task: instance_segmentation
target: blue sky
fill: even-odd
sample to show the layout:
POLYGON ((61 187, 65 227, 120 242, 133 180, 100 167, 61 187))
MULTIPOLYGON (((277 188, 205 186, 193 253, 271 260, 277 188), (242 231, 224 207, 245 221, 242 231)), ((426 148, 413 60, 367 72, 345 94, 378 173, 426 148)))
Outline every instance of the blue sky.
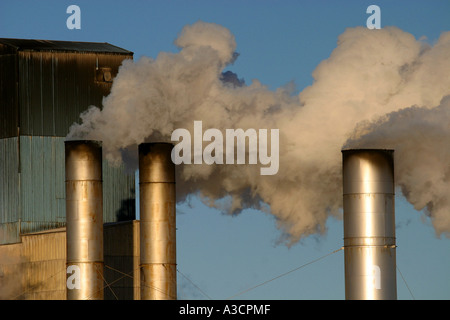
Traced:
MULTIPOLYGON (((217 23, 229 29, 236 39, 239 58, 228 68, 249 82, 256 78, 273 90, 294 80, 298 92, 312 83, 312 72, 320 62, 328 57, 336 46, 337 38, 346 28, 366 25, 367 7, 373 3, 381 7, 381 27, 395 25, 418 38, 425 36, 430 43, 436 41, 441 32, 450 30, 450 1, 444 1, 203 1, 96 1, 23 1, 1 0, 0 5, 0 37, 13 38, 107 42, 134 52, 136 60, 143 56, 155 57, 162 51, 177 52, 174 42, 182 28, 199 20, 217 23), (72 3, 81 8, 81 30, 70 30, 66 28, 67 8, 72 3)), ((339 249, 343 244, 342 220, 328 219, 328 234, 308 237, 290 248, 276 244, 280 233, 276 228, 273 217, 257 210, 247 210, 237 216, 226 216, 194 199, 190 205, 179 205, 177 219, 178 283, 179 299, 226 299, 233 296, 237 299, 344 299, 344 266, 343 251, 339 251, 305 267, 237 296, 237 294, 339 249)), ((406 284, 398 272, 398 299, 450 299, 450 239, 436 237, 430 221, 423 213, 415 211, 401 195, 396 194, 397 262, 406 284)))

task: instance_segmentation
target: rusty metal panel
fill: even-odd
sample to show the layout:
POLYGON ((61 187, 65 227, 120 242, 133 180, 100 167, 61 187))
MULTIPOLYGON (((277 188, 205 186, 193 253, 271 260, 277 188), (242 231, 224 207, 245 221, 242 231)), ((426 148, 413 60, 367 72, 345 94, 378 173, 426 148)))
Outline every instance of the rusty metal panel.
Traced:
POLYGON ((8 222, 0 224, 0 245, 7 244, 17 243, 20 242, 20 222, 18 221, 16 222, 8 222))
POLYGON ((3 275, 0 279, 0 296, 2 299, 27 300, 32 300, 65 299, 66 284, 65 281, 65 228, 55 230, 22 236, 22 243, 0 246, 0 269, 3 275))
POLYGON ((19 298, 29 300, 38 300, 65 299, 66 282, 65 281, 65 260, 66 256, 65 243, 65 228, 58 229, 27 235, 22 237, 22 251, 24 282, 23 295, 19 298))
POLYGON ((20 296, 23 292, 24 280, 24 274, 22 268, 24 260, 21 253, 22 243, 14 243, 16 244, 0 245, 0 275, 0 300, 10 300, 20 296))
MULTIPOLYGON (((23 242, 9 245, 0 245, 0 289, 0 299, 52 300, 61 300, 66 299, 66 228, 56 229, 38 232, 21 236, 23 242)), ((140 285, 139 262, 140 258, 139 239, 139 221, 134 220, 123 222, 104 224, 104 258, 105 268, 104 279, 105 293, 104 298, 111 300, 140 300, 140 285)))
POLYGON ((66 257, 66 247, 65 243, 66 235, 66 228, 58 228, 55 229, 44 231, 24 235, 22 240, 23 248, 23 255, 27 257, 27 260, 32 262, 48 260, 56 260, 60 259, 65 261, 66 257))

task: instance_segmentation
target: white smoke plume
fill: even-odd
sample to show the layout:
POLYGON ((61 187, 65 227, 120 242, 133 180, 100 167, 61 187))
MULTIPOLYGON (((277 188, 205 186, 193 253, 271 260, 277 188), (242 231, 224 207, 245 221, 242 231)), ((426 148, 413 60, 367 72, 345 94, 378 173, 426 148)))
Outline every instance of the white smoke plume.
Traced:
POLYGON ((362 147, 395 149, 395 181, 409 202, 418 210, 424 209, 431 218, 437 234, 449 234, 450 218, 450 96, 446 96, 440 105, 434 108, 418 107, 414 106, 390 113, 373 122, 361 123, 355 131, 355 140, 351 139, 347 142, 347 147, 352 148, 362 147))
POLYGON ((210 127, 222 130, 229 128, 279 129, 279 172, 272 176, 260 176, 259 165, 186 165, 177 167, 177 197, 181 201, 191 194, 199 195, 209 205, 219 207, 231 213, 237 213, 248 207, 265 209, 275 216, 279 228, 283 232, 282 241, 289 245, 311 234, 324 233, 327 219, 330 215, 339 216, 342 203, 341 168, 341 147, 363 147, 372 146, 395 149, 397 182, 409 200, 419 210, 426 207, 438 233, 450 234, 450 209, 449 196, 450 158, 449 153, 450 121, 449 102, 443 98, 450 93, 450 32, 443 33, 435 45, 430 45, 395 27, 372 30, 362 27, 348 29, 339 37, 336 49, 313 71, 314 83, 295 96, 287 87, 272 91, 256 80, 247 85, 235 77, 233 81, 225 81, 231 74, 222 72, 237 56, 234 36, 224 27, 212 23, 198 22, 184 28, 174 43, 181 49, 176 53, 161 53, 154 59, 144 57, 137 61, 124 62, 102 107, 92 107, 81 116, 81 123, 72 126, 67 139, 94 139, 103 141, 103 148, 108 160, 119 161, 130 158, 128 151, 136 152, 136 145, 143 142, 158 141, 170 141, 171 132, 179 127, 192 130, 194 120, 203 120, 203 131, 210 127), (226 197, 231 197, 230 201, 222 201, 226 197))

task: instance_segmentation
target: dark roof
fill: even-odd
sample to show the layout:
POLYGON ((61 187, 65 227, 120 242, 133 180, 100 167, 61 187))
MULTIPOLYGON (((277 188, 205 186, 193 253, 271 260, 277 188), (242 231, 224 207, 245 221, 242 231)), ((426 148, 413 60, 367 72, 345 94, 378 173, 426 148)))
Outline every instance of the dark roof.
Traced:
POLYGON ((2 44, 11 47, 17 51, 52 51, 75 52, 91 52, 108 53, 133 55, 133 52, 124 49, 105 42, 105 43, 86 42, 64 41, 43 40, 23 39, 18 39, 0 38, 0 44, 2 44))

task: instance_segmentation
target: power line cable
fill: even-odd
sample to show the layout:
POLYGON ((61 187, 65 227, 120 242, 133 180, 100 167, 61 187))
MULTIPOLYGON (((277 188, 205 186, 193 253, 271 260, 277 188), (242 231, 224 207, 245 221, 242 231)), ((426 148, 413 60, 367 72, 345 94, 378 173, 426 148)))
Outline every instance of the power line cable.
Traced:
MULTIPOLYGON (((134 270, 130 271, 128 274, 109 266, 105 265, 105 267, 122 274, 123 276, 118 279, 117 279, 110 283, 111 284, 125 277, 129 277, 133 279, 135 278, 129 274, 133 272, 139 270, 143 267, 141 266, 140 266, 134 270)), ((168 297, 173 299, 176 298, 172 296, 168 294, 168 293, 161 289, 151 285, 145 283, 144 280, 140 280, 140 285, 142 285, 146 287, 152 288, 152 289, 162 293, 168 297)))
POLYGON ((403 275, 398 266, 398 263, 396 267, 400 275, 408 290, 411 295, 412 299, 415 300, 415 298, 407 282, 406 283, 406 279, 403 276, 403 275))
POLYGON ((196 288, 205 296, 210 300, 214 300, 202 290, 191 280, 181 272, 180 272, 178 268, 177 267, 177 272, 179 273, 187 280, 196 288))
POLYGON ((106 284, 106 285, 110 290, 116 299, 117 300, 119 300, 117 296, 113 290, 111 286, 112 282, 111 284, 108 284, 108 283, 101 272, 98 270, 98 266, 96 266, 96 270, 106 284))
POLYGON ((342 247, 329 253, 316 259, 302 265, 296 268, 279 275, 275 277, 265 281, 259 284, 242 291, 226 299, 227 300, 229 300, 243 294, 248 292, 256 288, 264 285, 275 280, 285 276, 306 266, 314 263, 319 261, 319 260, 323 259, 328 256, 338 252, 344 249, 344 247, 342 247))
MULTIPOLYGON (((33 288, 35 287, 28 287, 27 289, 23 291, 18 295, 14 296, 11 300, 15 300, 29 292, 35 289, 33 288)), ((52 278, 61 273, 66 270, 64 269, 63 269, 56 272, 52 275, 43 281, 41 282, 43 283, 48 281, 52 278)))

